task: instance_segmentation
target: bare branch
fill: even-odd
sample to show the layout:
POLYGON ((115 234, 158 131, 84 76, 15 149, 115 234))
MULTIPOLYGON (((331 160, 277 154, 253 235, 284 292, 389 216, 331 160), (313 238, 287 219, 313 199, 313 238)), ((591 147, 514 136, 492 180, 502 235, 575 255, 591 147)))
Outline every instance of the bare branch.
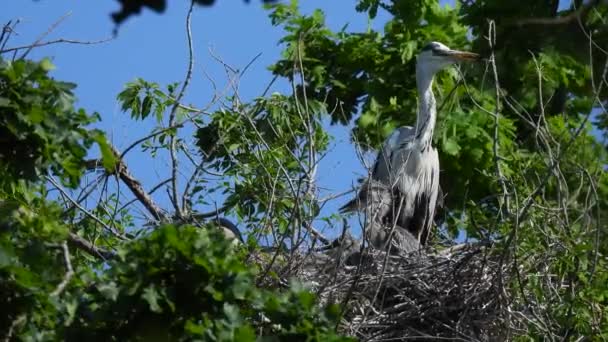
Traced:
POLYGON ((67 13, 62 16, 48 28, 46 32, 39 36, 34 43, 30 45, 20 58, 20 59, 24 59, 34 47, 34 46, 47 36, 61 24, 67 17, 71 16, 72 12, 68 11, 67 13))
POLYGON ((179 123, 175 125, 168 125, 170 126, 159 130, 139 139, 138 139, 132 143, 125 149, 123 151, 120 156, 120 159, 123 159, 126 154, 135 147, 141 143, 142 143, 149 139, 157 136, 172 130, 184 127, 183 126, 183 123, 179 123))
MULTIPOLYGON (((179 105, 191 80, 194 61, 193 46, 191 27, 191 19, 194 5, 194 1, 192 0, 186 18, 186 28, 188 44, 189 58, 188 66, 185 78, 182 87, 175 100, 175 103, 172 108, 169 117, 169 128, 175 125, 177 111, 180 106, 179 105)), ((177 139, 176 134, 172 134, 170 137, 170 153, 172 165, 171 174, 172 180, 172 184, 171 188, 172 192, 170 197, 177 215, 178 217, 183 218, 184 214, 182 208, 179 203, 178 194, 178 163, 176 139, 177 139)))
POLYGON ((123 240, 127 240, 127 238, 119 232, 109 226, 99 218, 88 210, 80 205, 80 204, 70 197, 70 196, 61 186, 55 179, 50 176, 46 176, 45 179, 55 186, 56 189, 70 202, 86 215, 98 223, 108 231, 118 238, 123 240))
POLYGON ((17 316, 11 323, 6 335, 3 340, 4 342, 8 342, 12 341, 12 337, 16 328, 23 323, 24 323, 27 318, 28 317, 24 314, 17 316))
POLYGON ((53 296, 57 296, 61 294, 64 290, 73 276, 74 272, 70 259, 70 255, 68 247, 67 242, 63 242, 61 246, 63 252, 65 267, 66 265, 66 272, 62 281, 50 295, 53 296))
POLYGON ((17 47, 2 49, 0 52, 1 53, 11 52, 26 49, 30 49, 49 45, 65 43, 67 44, 88 45, 92 45, 101 44, 110 41, 114 39, 114 37, 111 37, 103 39, 94 41, 86 41, 67 39, 63 39, 63 38, 50 41, 42 42, 35 44, 26 45, 17 47))
POLYGON ((569 14, 564 16, 559 17, 543 18, 529 18, 517 19, 510 23, 506 23, 506 26, 510 26, 514 25, 516 26, 539 25, 547 26, 564 25, 569 24, 574 22, 578 20, 584 19, 592 8, 598 5, 601 2, 598 0, 590 0, 569 14))
POLYGON ((491 55, 489 60, 491 64, 495 82, 495 103, 494 124, 493 147, 494 161, 496 174, 503 193, 503 202, 500 206, 504 206, 504 212, 509 216, 510 208, 508 191, 506 185, 505 178, 500 165, 499 146, 499 131, 500 109, 500 87, 494 52, 494 48, 496 41, 495 23, 491 20, 489 23, 488 42, 491 50, 491 55))

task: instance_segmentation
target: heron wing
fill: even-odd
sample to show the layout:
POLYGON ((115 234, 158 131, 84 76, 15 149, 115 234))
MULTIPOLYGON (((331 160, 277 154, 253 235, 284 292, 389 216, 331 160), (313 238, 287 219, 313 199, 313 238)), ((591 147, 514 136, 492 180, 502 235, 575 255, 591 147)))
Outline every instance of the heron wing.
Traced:
POLYGON ((407 126, 403 126, 393 131, 393 133, 387 138, 383 144, 383 146, 379 152, 372 170, 372 178, 385 183, 386 184, 392 184, 391 170, 392 158, 394 152, 399 150, 401 145, 410 143, 415 137, 415 131, 413 127, 407 126))
MULTIPOLYGON (((378 181, 384 184, 388 185, 392 183, 391 180, 392 178, 390 173, 391 167, 391 157, 394 151, 398 150, 400 145, 412 141, 415 137, 415 129, 409 126, 405 126, 395 129, 384 142, 382 147, 377 156, 373 167, 371 176, 372 180, 378 181)), ((338 209, 340 213, 347 213, 360 210, 366 207, 368 192, 364 189, 368 183, 366 180, 362 185, 361 189, 356 197, 338 209)))
POLYGON ((393 208, 396 224, 406 228, 424 244, 428 238, 433 223, 439 186, 439 163, 437 151, 428 145, 421 151, 415 144, 408 144, 393 154, 393 169, 392 176, 395 180, 393 208))

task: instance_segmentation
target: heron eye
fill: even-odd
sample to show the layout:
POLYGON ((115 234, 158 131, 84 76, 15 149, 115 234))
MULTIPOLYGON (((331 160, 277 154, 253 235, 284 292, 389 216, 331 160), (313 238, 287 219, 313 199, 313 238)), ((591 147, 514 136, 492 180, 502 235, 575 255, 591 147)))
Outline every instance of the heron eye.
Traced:
POLYGON ((433 49, 432 51, 434 56, 446 56, 447 54, 447 52, 441 49, 433 49))
POLYGON ((435 46, 433 43, 430 43, 428 44, 421 50, 422 52, 432 50, 430 51, 434 51, 436 47, 435 46))

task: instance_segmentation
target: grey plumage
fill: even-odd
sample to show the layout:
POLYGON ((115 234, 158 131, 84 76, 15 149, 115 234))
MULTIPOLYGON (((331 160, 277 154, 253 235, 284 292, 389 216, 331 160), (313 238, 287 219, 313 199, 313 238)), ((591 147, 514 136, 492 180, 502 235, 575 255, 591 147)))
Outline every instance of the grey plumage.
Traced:
POLYGON ((391 175, 392 155, 393 151, 398 150, 400 143, 406 143, 414 139, 415 131, 412 127, 404 126, 396 129, 385 141, 377 157, 374 165, 372 169, 372 178, 385 184, 392 184, 394 180, 391 175))
POLYGON ((393 209, 392 192, 389 186, 382 182, 369 178, 363 182, 356 198, 350 201, 341 208, 342 213, 354 211, 365 211, 366 215, 365 236, 370 245, 377 249, 385 251, 389 251, 394 254, 402 252, 409 253, 419 249, 419 244, 417 239, 408 231, 402 227, 396 226, 392 230, 391 222, 385 221, 393 209))
POLYGON ((365 228, 365 233, 367 241, 375 248, 381 250, 386 251, 392 254, 409 253, 416 251, 420 249, 420 245, 416 237, 415 237, 407 230, 399 226, 391 227, 383 225, 381 222, 375 221, 370 221, 365 228))
POLYGON ((392 194, 390 188, 384 183, 380 181, 368 178, 363 183, 356 197, 347 203, 339 209, 341 213, 345 213, 359 211, 366 211, 367 216, 372 220, 381 220, 386 217, 389 212, 392 208, 392 194))

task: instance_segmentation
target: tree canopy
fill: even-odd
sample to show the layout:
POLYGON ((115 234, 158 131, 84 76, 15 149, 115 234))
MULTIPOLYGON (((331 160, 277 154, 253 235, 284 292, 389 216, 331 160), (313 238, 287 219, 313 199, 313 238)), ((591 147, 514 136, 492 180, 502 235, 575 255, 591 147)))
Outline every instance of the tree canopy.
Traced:
MULTIPOLYGON (((320 9, 306 16, 295 2, 267 5, 270 22, 284 29, 281 58, 269 67, 275 76, 291 81, 292 93, 264 93, 250 102, 241 102, 236 85, 229 94, 218 93, 211 103, 186 104, 182 101, 193 73, 191 54, 185 78, 167 86, 156 83, 152 74, 133 80, 116 96, 123 110, 132 120, 153 122, 155 127, 123 151, 116 150, 101 131, 89 126, 104 116, 75 108, 74 84, 52 78, 52 62, 13 57, 10 53, 10 22, 0 37, 0 289, 5 314, 0 317, 0 335, 6 340, 106 339, 121 340, 289 340, 335 341, 382 338, 365 334, 367 323, 349 319, 355 302, 389 315, 381 301, 389 299, 390 289, 372 298, 341 299, 324 296, 331 284, 316 284, 305 270, 319 246, 330 243, 315 227, 320 221, 342 229, 342 216, 321 216, 321 209, 337 197, 319 195, 316 173, 333 140, 324 121, 345 127, 353 122, 352 143, 364 150, 375 150, 396 127, 415 123, 417 100, 415 73, 416 54, 429 40, 481 53, 485 61, 440 72, 433 84, 440 112, 434 138, 441 165, 440 183, 446 194, 445 222, 436 228, 428 253, 442 252, 462 242, 461 236, 488 246, 488 265, 498 265, 486 290, 496 294, 492 336, 512 340, 608 338, 607 179, 608 92, 607 9, 605 2, 576 0, 565 6, 558 1, 458 1, 453 8, 432 0, 400 1, 359 0, 356 5, 361 15, 373 18, 382 10, 391 16, 381 31, 330 30, 320 9), (168 178, 159 184, 143 184, 130 171, 124 157, 128 153, 169 156, 168 178), (217 220, 221 215, 234 221, 245 238, 240 244, 225 237, 229 225, 217 220), (161 206, 156 194, 160 188, 168 192, 169 202, 161 206), (208 198, 219 192, 226 200, 216 208, 208 198), (135 217, 135 203, 148 213, 146 221, 135 217), (86 159, 94 145, 100 152, 97 159, 86 159)), ((458 317, 443 317, 449 326, 439 334, 432 325, 412 322, 412 328, 429 337, 484 338, 469 335, 458 317)), ((145 6, 163 11, 165 1, 123 2, 123 19, 145 6)), ((354 285, 365 275, 362 261, 352 271, 354 285)), ((475 286, 468 285, 465 296, 475 297, 475 286)), ((472 269, 467 258, 458 258, 464 269, 472 269)), ((331 264, 350 270, 339 257, 331 264)), ((236 81, 241 71, 232 71, 236 81)))

